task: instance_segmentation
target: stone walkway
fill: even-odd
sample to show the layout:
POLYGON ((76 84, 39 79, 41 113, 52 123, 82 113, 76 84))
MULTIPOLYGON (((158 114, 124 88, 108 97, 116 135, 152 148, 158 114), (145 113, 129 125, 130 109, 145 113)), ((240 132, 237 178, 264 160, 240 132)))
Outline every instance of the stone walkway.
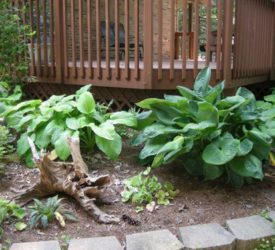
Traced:
MULTIPOLYGON (((103 237, 71 240, 68 247, 68 250, 146 250, 174 250, 191 249, 216 250, 252 250, 258 246, 260 239, 265 238, 267 239, 275 236, 275 229, 273 223, 258 215, 248 217, 230 220, 226 221, 225 226, 213 223, 214 224, 204 224, 179 228, 178 233, 179 239, 168 230, 162 230, 126 235, 126 242, 124 248, 115 237, 103 237)), ((46 241, 44 242, 16 243, 11 246, 10 250, 59 250, 61 249, 58 241, 46 241)), ((275 218, 275 212, 270 213, 271 218, 275 218)))

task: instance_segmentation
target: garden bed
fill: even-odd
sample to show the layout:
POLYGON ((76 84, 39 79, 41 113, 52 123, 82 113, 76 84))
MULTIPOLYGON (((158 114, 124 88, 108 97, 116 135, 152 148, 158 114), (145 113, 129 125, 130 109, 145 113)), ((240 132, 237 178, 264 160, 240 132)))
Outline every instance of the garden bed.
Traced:
MULTIPOLYGON (((183 167, 175 163, 168 166, 159 167, 154 173, 162 181, 169 181, 180 191, 175 200, 168 206, 161 206, 152 213, 147 211, 137 214, 134 205, 122 203, 120 193, 123 189, 123 180, 136 174, 145 169, 137 161, 138 149, 134 149, 125 144, 119 161, 113 162, 104 157, 102 154, 98 153, 91 157, 87 156, 84 158, 89 166, 91 174, 109 174, 112 179, 112 189, 116 202, 109 206, 100 207, 106 212, 120 217, 124 214, 128 215, 133 218, 140 221, 140 226, 134 226, 122 221, 117 225, 105 225, 96 223, 75 201, 69 198, 65 200, 66 207, 73 212, 78 218, 80 222, 72 223, 68 222, 64 230, 56 224, 51 224, 48 229, 42 230, 29 228, 22 232, 13 231, 13 227, 6 225, 4 227, 5 232, 3 240, 9 240, 13 242, 23 242, 53 239, 64 239, 115 235, 122 243, 126 234, 161 229, 168 229, 177 234, 177 228, 180 227, 194 224, 214 222, 221 223, 228 219, 241 217, 260 213, 263 209, 270 208, 275 208, 275 183, 269 180, 265 180, 262 182, 255 182, 251 185, 247 185, 240 189, 234 189, 229 185, 225 185, 222 181, 207 182, 191 177, 185 173, 183 167)), ((23 189, 29 186, 38 180, 39 176, 38 170, 34 169, 31 170, 19 164, 12 163, 6 166, 6 174, 0 181, 0 197, 11 199, 15 194, 13 189, 23 189)))

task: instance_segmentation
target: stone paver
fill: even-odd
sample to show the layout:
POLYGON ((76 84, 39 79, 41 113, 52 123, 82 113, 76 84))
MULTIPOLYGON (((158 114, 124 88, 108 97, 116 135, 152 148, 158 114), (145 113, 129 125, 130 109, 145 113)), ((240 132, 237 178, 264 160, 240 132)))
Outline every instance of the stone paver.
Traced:
POLYGON ((246 250, 246 249, 250 250, 257 246, 259 243, 259 239, 263 238, 267 238, 271 237, 275 235, 275 231, 272 223, 257 215, 254 216, 246 217, 238 219, 228 220, 226 224, 228 228, 235 236, 237 240, 236 241, 236 248, 239 249, 246 250))
POLYGON ((10 250, 59 250, 61 249, 59 245, 58 241, 43 241, 39 242, 35 242, 21 243, 16 243, 11 246, 10 250))
POLYGON ((68 250, 123 250, 123 249, 116 237, 111 236, 113 237, 104 237, 88 238, 76 240, 72 240, 70 241, 68 250))
POLYGON ((226 230, 219 224, 214 223, 212 224, 206 224, 183 227, 179 229, 180 234, 180 238, 183 243, 185 249, 201 249, 206 250, 210 249, 229 250, 234 249, 235 237, 231 233, 226 230))
POLYGON ((129 250, 180 250, 184 249, 182 244, 170 231, 166 230, 160 230, 158 231, 154 231, 129 235, 126 235, 126 249, 129 250))

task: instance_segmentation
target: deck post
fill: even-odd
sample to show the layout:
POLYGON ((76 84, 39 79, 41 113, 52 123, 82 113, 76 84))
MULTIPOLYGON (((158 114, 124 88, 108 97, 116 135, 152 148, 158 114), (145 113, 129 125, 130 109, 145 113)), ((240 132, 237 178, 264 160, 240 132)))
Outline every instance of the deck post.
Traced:
POLYGON ((271 80, 275 80, 275 2, 273 5, 273 36, 272 51, 271 50, 272 54, 272 59, 271 74, 271 80))
POLYGON ((145 88, 150 89, 152 88, 153 72, 153 1, 151 0, 144 0, 144 68, 145 88))
POLYGON ((231 0, 225 0, 225 4, 224 9, 225 7, 224 16, 224 50, 223 69, 223 73, 225 81, 226 87, 233 87, 232 80, 232 71, 231 67, 232 63, 232 45, 233 25, 233 1, 231 0))
POLYGON ((67 6, 63 6, 63 1, 54 1, 54 15, 55 21, 54 26, 55 24, 55 45, 54 43, 56 54, 56 61, 55 59, 56 65, 56 81, 59 83, 63 83, 64 73, 64 62, 63 37, 63 7, 65 8, 67 6))

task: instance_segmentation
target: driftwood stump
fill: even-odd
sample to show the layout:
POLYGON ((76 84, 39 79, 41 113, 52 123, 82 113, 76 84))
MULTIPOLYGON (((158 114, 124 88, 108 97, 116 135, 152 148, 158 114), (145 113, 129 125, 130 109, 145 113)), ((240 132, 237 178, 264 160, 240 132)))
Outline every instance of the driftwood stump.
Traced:
POLYGON ((88 168, 83 159, 80 152, 79 138, 68 138, 68 140, 73 162, 56 162, 50 159, 50 154, 42 154, 39 156, 31 139, 29 141, 33 156, 33 159, 40 172, 40 181, 33 186, 25 190, 15 197, 16 201, 22 204, 25 204, 29 202, 34 198, 40 198, 45 197, 59 193, 64 193, 72 197, 79 202, 82 207, 99 223, 118 223, 119 219, 112 215, 109 215, 100 210, 95 204, 95 202, 100 202, 104 204, 108 204, 112 203, 107 198, 105 191, 106 191, 106 187, 110 182, 110 177, 107 175, 96 177, 89 176, 88 172, 88 168))

